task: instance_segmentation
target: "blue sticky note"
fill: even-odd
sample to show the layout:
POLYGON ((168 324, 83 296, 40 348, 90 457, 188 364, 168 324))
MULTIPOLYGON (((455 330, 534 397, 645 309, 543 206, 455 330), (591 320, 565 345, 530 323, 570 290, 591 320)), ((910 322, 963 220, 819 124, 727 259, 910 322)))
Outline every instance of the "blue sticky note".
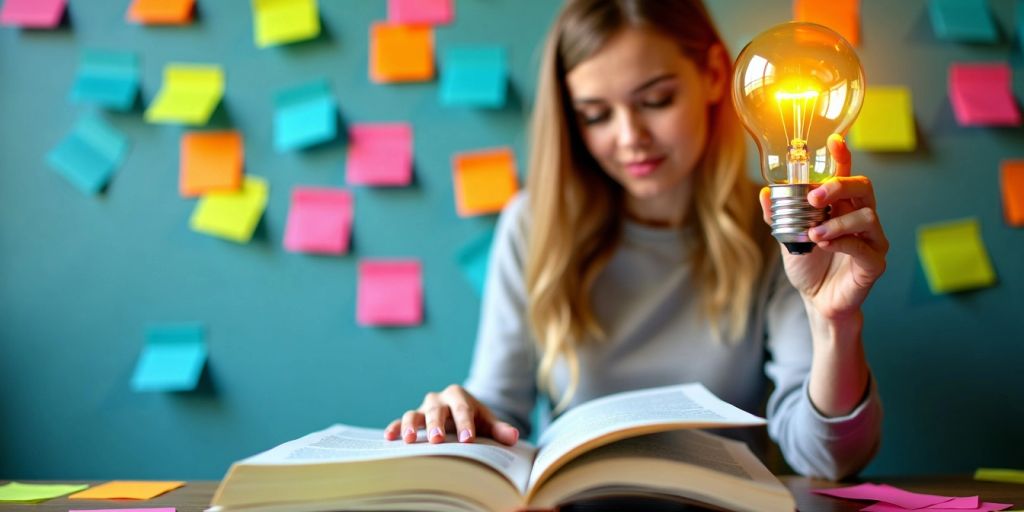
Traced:
POLYGON ((88 49, 82 52, 76 77, 70 96, 71 101, 77 103, 94 103, 104 107, 122 111, 131 110, 139 91, 139 74, 136 56, 129 52, 88 49))
POLYGON ((89 194, 96 194, 106 185, 114 171, 121 163, 125 155, 128 143, 125 136, 96 115, 87 115, 79 119, 72 131, 52 150, 47 155, 47 163, 83 192, 89 194))
POLYGON ((137 392, 158 391, 188 391, 196 388, 207 357, 207 349, 204 339, 202 326, 197 324, 174 325, 154 326, 147 329, 147 341, 138 361, 131 382, 132 389, 137 392))
POLYGON ((319 80, 279 92, 275 99, 274 140, 275 149, 280 152, 303 148, 333 140, 337 136, 338 128, 337 105, 326 80, 319 80))
POLYGON ((441 104, 447 106, 462 106, 496 108, 502 107, 506 104, 508 74, 506 53, 504 48, 498 47, 483 46, 451 48, 445 50, 442 57, 440 96, 441 104))
POLYGON ((494 237, 494 230, 489 230, 482 235, 471 241, 459 250, 457 257, 457 263, 465 277, 473 287, 479 296, 482 296, 489 266, 490 252, 494 237))
POLYGON ((998 41, 999 36, 992 16, 985 0, 930 0, 929 8, 932 25, 936 34, 940 39, 960 42, 983 43, 994 43, 998 41))

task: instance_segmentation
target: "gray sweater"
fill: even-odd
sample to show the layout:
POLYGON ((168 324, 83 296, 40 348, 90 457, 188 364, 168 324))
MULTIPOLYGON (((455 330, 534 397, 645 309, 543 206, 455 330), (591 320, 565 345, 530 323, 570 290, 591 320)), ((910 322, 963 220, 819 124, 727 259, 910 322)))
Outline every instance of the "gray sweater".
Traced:
MULTIPOLYGON (((768 270, 762 281, 746 335, 736 343, 716 342, 702 310, 688 255, 695 236, 692 229, 657 229, 626 221, 619 247, 591 292, 593 311, 607 334, 607 340, 578 347, 580 381, 570 407, 618 391, 699 381, 717 396, 749 412, 766 414, 769 435, 779 446, 791 468, 804 475, 837 479, 857 472, 869 462, 879 446, 882 410, 873 380, 864 401, 847 416, 826 418, 812 406, 807 389, 812 347, 809 325, 803 302, 786 277, 781 263, 768 270), (764 407, 770 379, 774 386, 764 407)), ((528 324, 524 272, 529 221, 526 195, 520 194, 507 205, 499 220, 490 261, 473 364, 464 387, 500 417, 519 428, 525 438, 531 431, 530 419, 538 394, 536 383, 539 354, 528 324)), ((756 452, 763 452, 763 435, 751 428, 719 432, 748 442, 756 452)), ((569 374, 565 363, 559 363, 553 375, 560 393, 567 388, 569 374)))

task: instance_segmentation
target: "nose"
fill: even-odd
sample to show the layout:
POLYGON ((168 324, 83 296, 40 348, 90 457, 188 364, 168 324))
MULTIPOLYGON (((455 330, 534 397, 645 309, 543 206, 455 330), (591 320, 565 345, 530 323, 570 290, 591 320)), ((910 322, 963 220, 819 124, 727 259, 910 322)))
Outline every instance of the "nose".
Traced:
POLYGON ((643 118, 639 113, 632 109, 624 109, 620 117, 618 125, 618 140, 621 147, 628 149, 646 146, 651 140, 651 134, 643 118))

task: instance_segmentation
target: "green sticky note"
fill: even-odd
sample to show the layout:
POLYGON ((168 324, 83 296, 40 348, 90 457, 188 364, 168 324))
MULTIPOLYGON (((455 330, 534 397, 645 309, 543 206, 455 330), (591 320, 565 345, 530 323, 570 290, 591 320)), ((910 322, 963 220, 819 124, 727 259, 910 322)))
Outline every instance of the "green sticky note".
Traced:
POLYGON ((155 326, 147 329, 147 341, 137 363, 131 382, 132 389, 137 392, 158 391, 189 391, 194 389, 198 383, 207 357, 207 351, 202 326, 197 324, 155 326))
POLYGON ((51 499, 86 489, 88 485, 43 484, 26 484, 15 482, 11 482, 0 487, 0 502, 13 502, 36 503, 51 499))
POLYGON ((992 481, 1024 484, 1024 470, 997 468, 978 468, 974 475, 974 480, 992 481))
POLYGON ((916 138, 910 89, 902 86, 892 86, 890 87, 869 87, 866 92, 863 106, 855 123, 850 129, 850 143, 852 148, 870 151, 913 151, 916 147, 916 138))
POLYGON ((950 41, 980 43, 995 43, 1000 38, 986 0, 930 0, 929 10, 932 26, 937 36, 941 39, 950 41))
POLYGON ((489 265, 490 252, 494 237, 494 230, 489 230, 470 242, 460 249, 457 258, 457 262, 464 276, 474 288, 478 295, 482 297, 489 265))
POLYGON ((190 64, 168 64, 164 70, 164 80, 161 88, 156 97, 145 112, 145 120, 150 123, 174 123, 192 125, 205 125, 221 100, 225 85, 224 73, 221 67, 216 65, 190 64))
POLYGON ((316 38, 320 32, 320 24, 317 0, 252 0, 255 42, 258 47, 266 47, 316 38))
POLYGON ((223 238, 240 243, 248 243, 263 214, 268 200, 269 188, 267 181, 258 177, 250 176, 245 178, 241 190, 229 192, 211 192, 204 195, 197 205, 190 219, 190 226, 192 230, 202 233, 223 238))
POLYGON ((920 226, 917 233, 917 247, 921 263, 933 294, 938 294, 962 291, 990 286, 995 283, 996 275, 981 237, 980 225, 976 218, 959 220, 920 226))

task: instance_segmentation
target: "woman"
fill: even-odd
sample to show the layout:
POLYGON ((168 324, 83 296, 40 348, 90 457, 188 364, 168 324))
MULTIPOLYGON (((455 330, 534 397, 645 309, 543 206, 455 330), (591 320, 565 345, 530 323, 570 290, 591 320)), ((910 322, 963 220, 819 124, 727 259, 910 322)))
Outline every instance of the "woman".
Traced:
POLYGON ((548 36, 538 84, 527 191, 508 204, 498 223, 473 366, 466 384, 428 394, 419 408, 390 423, 385 437, 414 442, 417 430, 426 428, 430 442, 443 442, 445 432, 457 432, 462 443, 484 435, 510 445, 530 429, 529 418, 539 392, 549 395, 555 414, 596 397, 623 390, 699 380, 723 400, 757 413, 769 386, 764 374, 775 384, 767 403, 768 432, 794 470, 806 475, 838 479, 862 469, 878 449, 882 408, 863 352, 861 303, 884 269, 888 244, 875 214, 872 186, 865 177, 850 177, 850 154, 839 135, 828 141, 840 175, 808 194, 814 207, 831 206, 832 218, 809 233, 817 247, 810 255, 790 256, 768 234, 768 189, 761 189, 759 217, 754 187, 746 176, 744 138, 728 95, 732 61, 700 0, 569 0, 548 36))

